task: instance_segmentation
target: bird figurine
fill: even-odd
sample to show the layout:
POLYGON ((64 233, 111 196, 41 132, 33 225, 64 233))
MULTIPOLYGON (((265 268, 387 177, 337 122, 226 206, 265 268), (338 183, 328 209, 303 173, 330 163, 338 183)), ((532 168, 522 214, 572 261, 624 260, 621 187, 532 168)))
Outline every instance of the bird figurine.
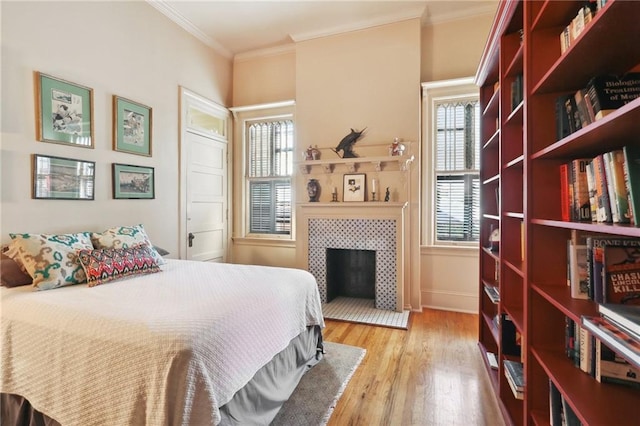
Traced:
POLYGON ((366 127, 358 132, 352 128, 350 133, 344 137, 333 151, 340 156, 339 151, 343 151, 342 158, 355 158, 359 156, 353 152, 353 146, 356 142, 361 136, 366 129, 366 127))

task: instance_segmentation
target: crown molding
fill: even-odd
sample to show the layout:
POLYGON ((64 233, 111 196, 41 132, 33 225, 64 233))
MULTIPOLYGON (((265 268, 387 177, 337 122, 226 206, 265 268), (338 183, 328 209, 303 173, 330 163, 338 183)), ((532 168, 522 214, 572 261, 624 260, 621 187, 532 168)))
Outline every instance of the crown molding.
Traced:
POLYGON ((427 8, 427 12, 424 16, 422 22, 422 26, 430 26, 448 22, 486 15, 495 15, 496 11, 496 5, 485 5, 472 8, 459 8, 458 10, 444 14, 439 14, 435 17, 430 17, 428 13, 428 5, 427 8))
POLYGON ((229 59, 233 58, 234 54, 227 49, 217 41, 204 33, 191 22, 179 13, 173 8, 167 4, 166 0, 146 0, 147 3, 156 9, 181 27, 186 31, 223 56, 229 59))
POLYGON ((240 53, 234 56, 234 62, 240 62, 253 59, 260 57, 264 57, 275 56, 290 53, 295 53, 296 48, 294 43, 288 43, 282 45, 254 50, 240 53))
POLYGON ((421 19, 426 7, 423 3, 418 3, 410 10, 403 10, 394 15, 390 15, 383 17, 362 21, 358 21, 348 24, 325 29, 318 31, 313 31, 294 34, 290 34, 291 39, 296 42, 304 41, 329 36, 361 30, 365 29, 394 23, 418 18, 421 19))

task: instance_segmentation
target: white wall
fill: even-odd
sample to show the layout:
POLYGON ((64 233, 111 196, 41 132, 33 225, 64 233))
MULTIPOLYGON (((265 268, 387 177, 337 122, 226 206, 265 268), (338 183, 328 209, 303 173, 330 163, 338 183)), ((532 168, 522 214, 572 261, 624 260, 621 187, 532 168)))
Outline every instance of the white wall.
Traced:
POLYGON ((67 232, 88 230, 99 231, 111 226, 143 223, 152 241, 178 256, 178 134, 178 94, 180 85, 224 105, 230 104, 232 63, 218 55, 145 2, 3 2, 2 7, 2 108, 0 241, 5 244, 9 239, 8 232, 67 232), (33 71, 38 71, 92 88, 94 92, 94 109, 95 149, 88 149, 36 141, 33 71), (31 200, 31 157, 33 153, 96 161, 95 201, 31 200), (112 98, 115 94, 153 107, 153 157, 147 157, 112 151, 112 98), (113 162, 155 167, 157 197, 153 200, 112 200, 111 166, 113 162))

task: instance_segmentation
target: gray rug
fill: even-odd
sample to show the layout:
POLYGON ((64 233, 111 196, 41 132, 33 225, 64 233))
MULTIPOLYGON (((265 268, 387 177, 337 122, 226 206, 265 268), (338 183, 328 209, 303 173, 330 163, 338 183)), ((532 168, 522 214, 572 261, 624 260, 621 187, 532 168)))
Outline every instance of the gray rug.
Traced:
POLYGON ((275 426, 326 425, 338 401, 349 381, 365 355, 366 350, 358 347, 324 341, 324 345, 326 354, 320 362, 304 375, 291 397, 283 406, 271 425, 275 426))

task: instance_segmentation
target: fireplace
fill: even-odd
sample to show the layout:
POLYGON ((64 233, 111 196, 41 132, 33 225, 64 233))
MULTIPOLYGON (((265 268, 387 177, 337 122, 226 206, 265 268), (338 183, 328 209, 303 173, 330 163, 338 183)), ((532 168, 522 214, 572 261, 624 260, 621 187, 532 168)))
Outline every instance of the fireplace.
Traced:
POLYGON ((375 300, 375 250, 369 250, 339 249, 331 248, 326 249, 327 302, 331 302, 336 297, 340 296, 375 300))
MULTIPOLYGON (((360 281, 367 283, 375 301, 375 308, 400 312, 404 310, 403 297, 404 291, 408 284, 405 272, 406 264, 405 256, 407 241, 405 234, 407 203, 379 202, 305 203, 298 205, 296 233, 296 238, 301 244, 298 252, 297 263, 301 269, 305 269, 315 276, 322 302, 327 303, 328 297, 333 297, 333 291, 327 264, 331 259, 333 250, 342 250, 335 256, 342 258, 345 251, 367 251, 366 256, 371 256, 371 270, 367 273, 358 273, 360 281)), ((337 268, 355 270, 360 268, 350 263, 337 268)))

